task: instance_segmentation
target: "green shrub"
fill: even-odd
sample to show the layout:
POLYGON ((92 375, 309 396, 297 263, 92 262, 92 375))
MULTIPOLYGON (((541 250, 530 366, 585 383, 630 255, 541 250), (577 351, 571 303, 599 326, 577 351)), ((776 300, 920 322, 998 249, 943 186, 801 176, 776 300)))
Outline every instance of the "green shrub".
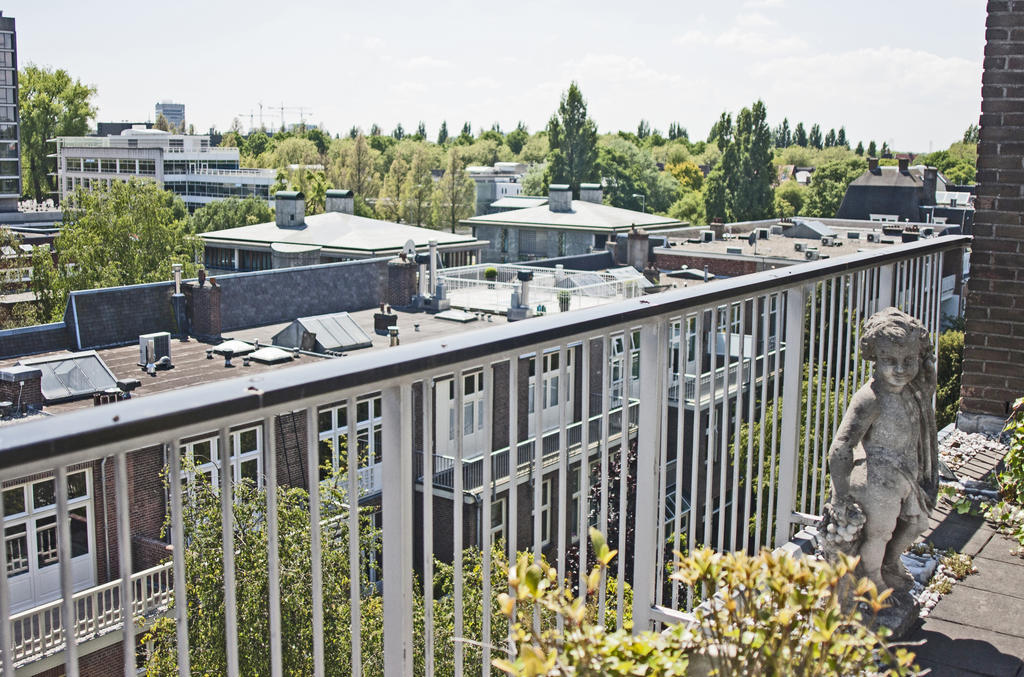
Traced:
POLYGON ((939 340, 937 367, 936 414, 936 422, 939 429, 955 421, 960 401, 961 379, 964 344, 964 331, 955 329, 950 329, 940 335, 939 340))
POLYGON ((856 561, 845 557, 836 567, 817 560, 793 558, 764 551, 755 557, 740 553, 720 554, 702 549, 678 560, 673 578, 697 590, 717 590, 714 601, 696 608, 694 624, 679 624, 660 633, 646 631, 634 635, 609 631, 587 619, 586 599, 597 591, 602 573, 616 554, 598 531, 591 529, 591 537, 598 562, 589 575, 586 593, 579 597, 559 584, 556 571, 543 562, 535 564, 522 556, 509 572, 510 593, 499 594, 499 607, 514 624, 512 634, 518 650, 514 660, 496 659, 494 665, 509 674, 530 677, 542 675, 685 675, 691 663, 720 675, 788 675, 913 674, 913 653, 887 646, 888 629, 872 630, 858 608, 878 613, 889 593, 878 594, 873 584, 865 579, 850 583, 856 561), (534 608, 561 615, 565 629, 541 629, 534 624, 534 608), (841 589, 852 589, 858 604, 847 611, 838 603, 841 589))
POLYGON ((1006 500, 1019 505, 1024 504, 1024 397, 1016 400, 1003 432, 1009 433, 1009 451, 1004 460, 1005 470, 999 474, 999 481, 1002 493, 1006 500))

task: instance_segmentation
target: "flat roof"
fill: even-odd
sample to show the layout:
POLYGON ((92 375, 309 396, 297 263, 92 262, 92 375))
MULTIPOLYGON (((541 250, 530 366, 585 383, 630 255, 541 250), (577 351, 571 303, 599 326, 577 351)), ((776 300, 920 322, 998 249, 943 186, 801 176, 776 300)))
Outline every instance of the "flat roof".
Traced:
POLYGON ((326 250, 356 253, 370 256, 400 252, 407 241, 412 240, 418 249, 427 247, 430 240, 436 240, 439 246, 445 248, 475 245, 481 243, 471 235, 463 235, 374 219, 338 212, 328 212, 305 217, 302 226, 279 227, 275 221, 200 234, 206 243, 212 245, 250 245, 267 246, 273 243, 280 243, 321 247, 326 250))
POLYGON ((582 200, 572 200, 570 212, 556 212, 551 210, 549 206, 539 206, 512 211, 471 217, 460 222, 465 225, 502 225, 567 229, 577 229, 590 231, 625 232, 633 226, 641 227, 652 232, 687 227, 687 223, 664 216, 640 212, 582 200))
POLYGON ((717 240, 709 242, 690 242, 686 239, 670 238, 671 248, 659 248, 664 252, 683 254, 711 254, 717 257, 739 256, 746 257, 786 259, 796 261, 806 261, 806 249, 810 247, 817 248, 820 255, 833 258, 863 250, 873 250, 900 244, 902 240, 900 235, 883 234, 880 222, 878 230, 832 228, 836 231, 835 246, 822 246, 820 239, 789 237, 778 234, 771 234, 768 239, 758 239, 754 247, 748 243, 747 234, 734 234, 731 239, 717 240), (868 233, 873 233, 877 236, 874 243, 867 240, 868 233), (859 239, 851 239, 847 233, 858 233, 859 239), (804 246, 804 251, 796 251, 797 244, 804 246), (740 249, 739 253, 727 251, 731 249, 740 249))

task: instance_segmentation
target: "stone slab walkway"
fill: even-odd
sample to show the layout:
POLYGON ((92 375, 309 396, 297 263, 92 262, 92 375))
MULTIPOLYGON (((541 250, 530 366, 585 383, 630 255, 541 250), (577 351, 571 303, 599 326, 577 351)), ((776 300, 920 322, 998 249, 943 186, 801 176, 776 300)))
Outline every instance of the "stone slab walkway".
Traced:
MULTIPOLYGON (((906 639, 911 642, 924 640, 923 646, 914 648, 920 668, 930 668, 932 676, 997 677, 1024 677, 1024 559, 1011 553, 1015 542, 996 532, 981 517, 961 515, 941 502, 931 517, 931 532, 924 537, 940 549, 952 548, 972 556, 978 572, 957 583, 952 592, 941 599, 928 616, 919 623, 906 639)), ((957 471, 958 476, 980 479, 997 466, 1001 458, 991 453, 982 453, 957 471)))

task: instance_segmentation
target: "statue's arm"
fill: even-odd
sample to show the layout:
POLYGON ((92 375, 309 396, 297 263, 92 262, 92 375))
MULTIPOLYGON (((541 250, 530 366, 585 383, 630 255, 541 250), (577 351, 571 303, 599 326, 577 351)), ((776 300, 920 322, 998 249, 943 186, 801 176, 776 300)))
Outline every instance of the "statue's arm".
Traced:
POLYGON ((833 500, 845 501, 849 494, 849 480, 853 465, 853 450, 862 440, 877 418, 879 413, 878 403, 874 393, 869 387, 864 387, 854 395, 838 429, 829 451, 829 469, 834 489, 833 500))

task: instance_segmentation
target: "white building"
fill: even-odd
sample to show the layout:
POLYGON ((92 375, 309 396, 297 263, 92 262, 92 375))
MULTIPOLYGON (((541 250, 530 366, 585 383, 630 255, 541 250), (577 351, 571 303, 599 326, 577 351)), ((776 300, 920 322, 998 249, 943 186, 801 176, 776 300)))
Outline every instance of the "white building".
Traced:
POLYGON ((63 199, 78 186, 92 187, 135 176, 153 179, 163 188, 181 196, 190 211, 213 201, 230 197, 258 197, 273 205, 270 189, 277 176, 272 169, 244 169, 239 166, 239 149, 229 147, 211 147, 208 135, 180 135, 152 129, 126 129, 118 136, 96 137, 60 137, 56 138, 59 196, 63 199))
POLYGON ((490 208, 492 203, 503 198, 520 196, 522 189, 522 180, 528 168, 526 164, 514 162, 498 162, 493 167, 479 166, 467 166, 467 172, 474 181, 476 190, 476 198, 475 215, 488 214, 497 211, 490 208))

